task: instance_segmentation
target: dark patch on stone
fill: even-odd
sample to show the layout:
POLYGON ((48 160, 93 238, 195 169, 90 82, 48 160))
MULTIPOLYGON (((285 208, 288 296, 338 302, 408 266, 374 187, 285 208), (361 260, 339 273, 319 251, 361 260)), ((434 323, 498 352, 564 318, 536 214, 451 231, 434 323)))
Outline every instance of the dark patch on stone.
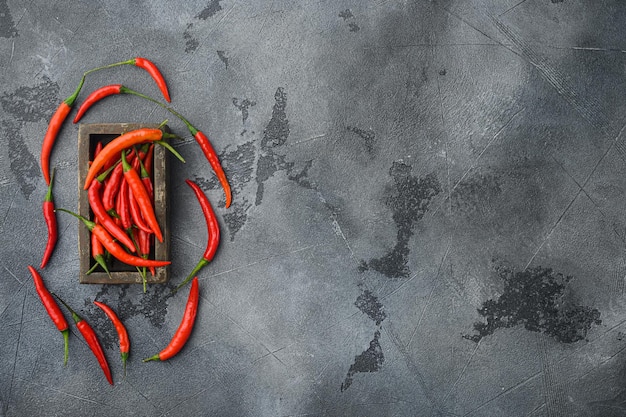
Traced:
POLYGON ((288 172, 288 179, 295 182, 300 186, 307 189, 314 189, 313 184, 309 181, 308 176, 308 171, 311 167, 313 162, 312 160, 304 161, 304 165, 299 172, 294 173, 296 165, 295 163, 290 163, 290 168, 288 172))
POLYGON ((237 98, 233 98, 232 101, 233 101, 233 105, 241 111, 242 117, 242 123, 246 124, 245 123, 249 115, 249 108, 255 106, 256 102, 250 100, 246 98, 246 99, 241 100, 237 98))
POLYGON ((342 18, 345 21, 349 19, 354 17, 350 9, 346 9, 342 11, 341 11, 338 16, 342 18))
POLYGON ((230 241, 234 241, 235 236, 238 231, 244 226, 247 220, 247 211, 251 206, 248 200, 243 197, 241 202, 236 202, 232 203, 230 207, 228 212, 223 215, 223 219, 227 226, 229 231, 230 241))
POLYGON ((361 128, 351 126, 347 126, 347 130, 356 134, 363 139, 366 149, 368 153, 372 153, 374 149, 375 139, 375 133, 371 129, 367 130, 359 129, 361 128))
POLYGON ((24 197, 28 200, 30 195, 35 189, 38 182, 40 174, 38 162, 26 146, 24 138, 21 133, 22 123, 12 120, 2 120, 2 128, 3 136, 8 140, 8 154, 10 162, 10 168, 17 182, 24 197))
POLYGON ((186 28, 186 29, 183 34, 183 38, 184 38, 186 42, 185 45, 185 52, 188 53, 193 52, 197 49, 199 45, 199 41, 192 36, 189 30, 193 27, 193 23, 189 23, 186 28))
POLYGON ((447 70, 444 68, 439 71, 439 75, 444 76, 447 74, 447 70))
POLYGON ((474 324, 475 334, 462 336, 477 343, 484 337, 493 334, 498 328, 507 328, 523 325, 526 330, 543 333, 551 336, 563 343, 572 343, 585 339, 588 332, 592 325, 601 325, 600 313, 597 309, 575 304, 564 297, 566 286, 572 277, 553 272, 550 268, 537 267, 514 273, 509 267, 500 266, 495 269, 505 285, 503 293, 497 300, 490 299, 484 302, 478 313, 486 319, 486 323, 478 322, 474 324))
POLYGON ((429 203, 442 190, 434 173, 421 178, 411 175, 412 167, 404 163, 394 162, 390 170, 390 174, 394 181, 395 192, 386 199, 385 204, 392 209, 392 217, 397 229, 397 238, 395 247, 382 257, 373 259, 368 262, 362 261, 358 269, 362 271, 369 269, 375 270, 390 278, 401 278, 408 277, 409 271, 407 264, 409 252, 408 243, 414 232, 414 226, 424 215, 428 209, 429 203))
POLYGON ((384 362, 384 355, 379 342, 380 335, 380 331, 376 330, 373 340, 370 341, 369 348, 356 357, 353 364, 351 365, 344 381, 341 385, 340 389, 342 392, 348 389, 352 384, 354 375, 357 373, 366 373, 377 372, 381 367, 384 362))
POLYGON ((5 93, 0 96, 0 104, 4 110, 12 115, 20 122, 37 122, 51 117, 59 103, 59 87, 57 83, 53 82, 48 78, 44 77, 42 82, 32 87, 22 86, 11 93, 5 93))
POLYGON ((386 314, 384 310, 384 307, 377 297, 369 290, 365 289, 357 298, 355 305, 360 311, 368 315, 368 317, 376 323, 376 325, 380 325, 385 318, 386 318, 386 314))
POLYGON ((348 25, 350 33, 351 32, 356 32, 360 31, 360 27, 357 23, 351 22, 348 25))
POLYGON ((451 205, 453 210, 467 215, 479 210, 486 205, 492 200, 501 194, 501 188, 499 178, 489 173, 484 174, 479 173, 461 181, 454 189, 451 194, 451 205))
POLYGON ((274 95, 275 103, 273 107, 272 116, 264 131, 261 146, 264 149, 283 145, 286 141, 290 132, 288 119, 286 113, 287 99, 287 95, 283 88, 279 87, 274 95))
POLYGON ((228 65, 229 59, 225 51, 221 50, 217 50, 219 51, 216 51, 219 58, 225 65, 225 68, 228 69, 228 65))
POLYGON ((0 0, 0 37, 9 38, 18 37, 18 32, 16 28, 6 0, 0 0))
MULTIPOLYGON (((96 294, 95 299, 104 302, 114 309, 122 322, 124 322, 135 316, 141 316, 147 318, 154 327, 161 328, 165 322, 167 311, 168 300, 172 297, 172 291, 174 287, 170 282, 166 285, 148 286, 147 293, 143 293, 141 297, 136 297, 134 291, 132 296, 127 295, 130 285, 121 285, 111 289, 107 285, 103 285, 100 291, 96 294), (140 303, 135 303, 138 298, 140 303)), ((117 343, 117 336, 112 333, 112 337, 113 343, 117 343)), ((95 313, 89 317, 97 316, 95 313)), ((103 323, 102 327, 107 326, 103 323)))
POLYGON ((564 2, 564 0, 551 0, 551 1, 553 4, 560 3, 564 2))
MULTIPOLYGON (((220 159, 229 179, 234 197, 242 193, 244 185, 251 181, 254 170, 254 162, 256 150, 253 140, 237 146, 235 150, 229 152, 225 152, 220 155, 220 159)), ((251 207, 251 203, 245 198, 234 198, 228 213, 224 214, 223 218, 228 228, 231 242, 233 241, 237 232, 243 227, 247 219, 247 211, 251 207)), ((208 179, 200 177, 195 177, 194 180, 204 191, 220 189, 221 191, 221 186, 214 176, 208 179)), ((225 203, 223 200, 219 203, 223 206, 225 203)))
POLYGON ((276 154, 273 148, 281 146, 286 142, 290 131, 289 124, 286 114, 287 96, 283 88, 279 87, 274 95, 275 101, 272 112, 272 116, 265 129, 261 141, 260 155, 257 164, 256 176, 257 188, 255 201, 255 205, 260 205, 262 201, 264 192, 264 183, 278 171, 283 170, 289 171, 293 166, 293 163, 286 162, 284 155, 276 154))
POLYGON ((220 3, 221 0, 211 0, 207 5, 196 17, 196 18, 200 19, 205 20, 211 17, 212 17, 220 11, 222 10, 220 3))

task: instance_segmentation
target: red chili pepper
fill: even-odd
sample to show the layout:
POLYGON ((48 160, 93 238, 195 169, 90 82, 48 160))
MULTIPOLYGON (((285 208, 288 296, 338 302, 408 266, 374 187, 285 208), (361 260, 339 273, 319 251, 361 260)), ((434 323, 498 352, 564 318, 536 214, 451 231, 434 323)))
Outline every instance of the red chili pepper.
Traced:
POLYGON ((71 313, 77 327, 96 358, 100 366, 103 371, 108 382, 113 386, 113 382, 110 369, 106 357, 95 332, 88 322, 75 312, 71 307, 55 294, 55 295, 61 302, 71 313))
POLYGON ((154 63, 144 58, 136 57, 136 58, 111 64, 91 70, 85 73, 85 75, 96 70, 122 65, 133 65, 143 69, 147 71, 151 76, 154 80, 161 91, 163 95, 167 102, 171 102, 170 98, 166 83, 162 75, 154 63))
POLYGON ((170 342, 162 351, 155 355, 143 360, 143 362, 151 361, 155 360, 164 361, 176 355, 184 346, 191 334, 196 317, 199 298, 199 290, 198 279, 196 276, 193 280, 182 321, 170 342))
POLYGON ((145 169, 149 177, 152 173, 152 167, 154 162, 153 158, 154 152, 154 144, 150 144, 150 145, 146 153, 142 162, 145 169))
POLYGON ((202 258, 197 264, 192 271, 184 281, 176 287, 175 292, 187 283, 205 266, 211 262, 218 248, 220 240, 220 231, 218 222, 209 200, 198 185, 194 182, 188 179, 185 182, 192 188, 199 202, 204 215, 207 226, 207 233, 208 235, 206 248, 202 258))
POLYGON ((49 163, 51 152, 59 132, 63 123, 75 102, 78 95, 84 83, 85 78, 84 74, 79 84, 79 85, 72 95, 65 99, 59 106, 51 118, 43 140, 40 158, 40 162, 43 175, 47 185, 50 185, 49 163))
POLYGON ((92 92, 80 105, 73 121, 73 123, 77 123, 87 110, 94 104, 98 101, 108 96, 113 95, 120 94, 121 84, 112 84, 100 88, 92 92))
POLYGON ((231 193, 231 189, 218 157, 214 149, 209 140, 203 132, 196 130, 194 134, 192 130, 192 134, 201 148, 207 160, 208 160, 225 192, 225 207, 227 208, 230 206, 232 198, 231 193))
MULTIPOLYGON (((90 238, 91 242, 92 258, 96 261, 96 265, 100 265, 104 270, 110 278, 112 278, 107 266, 106 261, 104 256, 105 252, 104 248, 101 242, 97 238, 95 234, 91 234, 90 238)), ((98 223, 98 219, 96 217, 96 224, 98 223)))
POLYGON ((48 187, 48 190, 45 196, 42 208, 43 214, 48 230, 48 237, 46 246, 43 257, 41 262, 40 269, 45 268, 55 248, 58 236, 56 213, 54 211, 54 204, 52 192, 52 187, 55 171, 53 168, 52 173, 51 181, 48 187))
POLYGON ((127 247, 131 252, 135 251, 133 243, 126 233, 117 225, 106 210, 102 202, 101 195, 102 182, 101 177, 98 177, 93 180, 88 190, 88 200, 91 208, 95 216, 103 227, 107 229, 107 231, 121 243, 127 247))
MULTIPOLYGON (((151 245, 152 234, 139 230, 138 233, 138 240, 140 251, 143 257, 147 259, 149 257, 151 245)), ((154 266, 149 268, 152 276, 155 276, 156 272, 154 266)))
POLYGON ((144 219, 158 240, 163 242, 163 236, 157 220, 151 200, 136 170, 134 170, 126 160, 124 151, 122 151, 122 160, 124 176, 133 195, 138 204, 144 219))
POLYGON ((108 182, 105 184, 102 196, 102 202, 105 209, 107 211, 111 210, 115 205, 115 199, 119 192, 123 177, 122 165, 118 164, 113 170, 110 175, 108 182))
POLYGON ((122 361, 123 362, 124 376, 126 373, 126 362, 129 355, 130 342, 127 330, 124 325, 113 310, 107 305, 101 302, 95 301, 94 300, 94 304, 104 311, 114 325, 119 338, 119 344, 122 361))
POLYGON ((125 230, 129 230, 132 226, 132 222, 131 218, 129 204, 130 206, 129 200, 128 185, 125 179, 123 179, 120 188, 117 198, 119 206, 117 209, 121 224, 121 225, 125 230))
POLYGON ((67 362, 69 351, 68 345, 69 337, 69 325, 60 308, 49 291, 46 287, 41 276, 34 267, 29 265, 28 268, 33 278, 36 291, 41 301, 49 316, 59 331, 63 334, 64 342, 64 366, 67 362))
POLYGON ((114 139, 106 145, 100 153, 95 157, 93 162, 89 169, 85 179, 84 189, 87 189, 99 171, 109 159, 120 153, 123 150, 137 144, 145 142, 153 142, 158 143, 167 148, 176 156, 184 162, 184 160, 168 143, 163 141, 164 139, 176 137, 159 129, 141 128, 126 133, 114 139))
POLYGON ((165 261, 145 259, 127 253, 120 245, 116 243, 107 230, 100 225, 90 221, 84 217, 64 209, 58 208, 57 211, 62 211, 68 213, 81 220, 98 239, 109 253, 120 261, 133 266, 144 266, 148 267, 152 266, 157 267, 163 267, 171 264, 171 261, 165 261))
POLYGON ((128 188, 128 193, 129 209, 132 221, 135 226, 139 229, 152 234, 152 230, 148 224, 144 220, 140 210, 139 205, 129 186, 128 188))
POLYGON ((157 84, 167 102, 171 102, 169 94, 166 83, 162 75, 155 64, 148 60, 144 58, 140 57, 136 57, 134 61, 134 65, 144 69, 150 74, 157 84))

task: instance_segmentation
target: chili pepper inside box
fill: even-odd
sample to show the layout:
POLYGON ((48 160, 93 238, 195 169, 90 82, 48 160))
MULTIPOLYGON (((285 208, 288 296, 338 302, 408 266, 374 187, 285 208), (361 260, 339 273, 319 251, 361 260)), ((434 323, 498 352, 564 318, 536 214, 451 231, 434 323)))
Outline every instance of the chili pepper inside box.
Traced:
MULTIPOLYGON (((78 203, 79 214, 93 221, 94 217, 91 211, 88 199, 88 193, 83 187, 89 167, 89 161, 93 160, 93 155, 96 145, 100 140, 105 145, 113 139, 126 132, 141 128, 159 128, 157 124, 106 123, 104 124, 80 124, 78 134, 78 164, 79 168, 78 183, 79 196, 78 203)), ((154 190, 154 205, 155 213, 163 235, 163 243, 153 237, 150 259, 169 260, 170 252, 170 236, 168 208, 168 151, 161 146, 155 145, 153 157, 153 164, 152 175, 154 190)), ((91 284, 143 284, 142 275, 138 272, 136 267, 124 264, 112 257, 108 264, 111 278, 99 266, 88 276, 87 271, 96 263, 91 256, 91 242, 89 230, 81 224, 78 231, 80 283, 91 284)), ((169 277, 169 267, 156 268, 155 277, 148 271, 146 277, 148 285, 168 282, 169 277)))

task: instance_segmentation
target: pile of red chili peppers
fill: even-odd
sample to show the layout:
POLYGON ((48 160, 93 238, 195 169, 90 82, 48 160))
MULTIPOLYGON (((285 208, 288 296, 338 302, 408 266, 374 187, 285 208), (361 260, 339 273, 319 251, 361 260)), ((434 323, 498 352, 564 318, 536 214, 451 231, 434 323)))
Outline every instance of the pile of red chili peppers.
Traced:
MULTIPOLYGON (((91 232, 91 255, 94 260, 92 270, 99 267, 110 275, 107 259, 113 257, 122 262, 136 267, 143 277, 144 293, 146 289, 146 267, 154 276, 156 268, 170 266, 170 260, 156 260, 152 252, 154 238, 163 241, 163 235, 155 212, 153 187, 154 145, 164 146, 183 162, 184 158, 166 141, 176 136, 158 128, 154 129, 144 128, 127 132, 107 143, 97 143, 84 184, 93 218, 89 219, 62 208, 55 208, 53 194, 54 169, 50 170, 50 159, 54 144, 64 122, 76 102, 88 74, 120 65, 132 65, 146 70, 156 83, 166 101, 171 102, 166 82, 156 65, 145 58, 139 57, 95 68, 84 73, 76 90, 60 104, 51 119, 43 140, 41 152, 41 166, 43 177, 48 187, 42 208, 49 235, 39 269, 43 269, 49 264, 58 238, 56 211, 66 212, 80 219, 91 232)), ((207 224, 207 246, 203 256, 187 277, 174 289, 174 293, 191 281, 190 291, 181 323, 168 345, 158 354, 145 358, 144 362, 156 360, 164 361, 179 353, 191 335, 197 312, 199 296, 198 272, 214 258, 220 239, 219 223, 207 197, 197 184, 190 180, 186 180, 199 202, 207 224)), ((64 365, 69 357, 69 325, 55 298, 63 304, 71 315, 78 330, 94 354, 109 383, 113 384, 111 371, 95 330, 61 298, 48 290, 40 273, 29 264, 28 268, 33 278, 36 291, 47 313, 64 338, 64 365)), ((232 198, 229 184, 217 154, 206 135, 195 127, 177 111, 153 98, 118 84, 111 84, 95 90, 81 104, 74 119, 75 124, 93 104, 110 95, 128 94, 143 98, 164 108, 181 120, 197 142, 224 190, 226 209, 230 206, 232 198)), ((119 346, 124 372, 130 351, 129 334, 122 321, 112 308, 100 301, 93 302, 112 322, 119 338, 119 346)))

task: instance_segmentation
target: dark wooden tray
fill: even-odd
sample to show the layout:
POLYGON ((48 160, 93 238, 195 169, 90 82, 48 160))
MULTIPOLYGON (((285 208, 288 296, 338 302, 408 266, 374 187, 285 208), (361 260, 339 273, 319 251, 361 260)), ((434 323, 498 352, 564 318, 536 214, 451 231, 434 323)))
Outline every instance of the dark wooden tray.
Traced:
MULTIPOLYGON (((83 187, 89 164, 93 154, 97 141, 101 140, 105 143, 128 131, 144 127, 157 128, 158 124, 107 123, 103 124, 80 124, 78 134, 78 165, 79 169, 78 182, 79 195, 78 202, 78 210, 80 215, 93 220, 93 215, 89 207, 87 191, 83 187)), ((85 284, 142 284, 142 277, 135 267, 126 265, 114 260, 109 266, 111 278, 99 267, 93 272, 87 276, 87 272, 95 262, 91 257, 91 251, 90 234, 87 228, 81 223, 79 227, 78 238, 80 268, 79 282, 85 284)), ((153 176, 155 213, 163 234, 163 243, 154 238, 154 250, 155 258, 161 260, 169 260, 170 250, 170 236, 168 208, 168 157, 167 152, 162 146, 155 146, 154 153, 153 176)), ((167 282, 169 278, 169 267, 156 268, 156 273, 154 277, 147 271, 147 284, 158 284, 167 282)))

